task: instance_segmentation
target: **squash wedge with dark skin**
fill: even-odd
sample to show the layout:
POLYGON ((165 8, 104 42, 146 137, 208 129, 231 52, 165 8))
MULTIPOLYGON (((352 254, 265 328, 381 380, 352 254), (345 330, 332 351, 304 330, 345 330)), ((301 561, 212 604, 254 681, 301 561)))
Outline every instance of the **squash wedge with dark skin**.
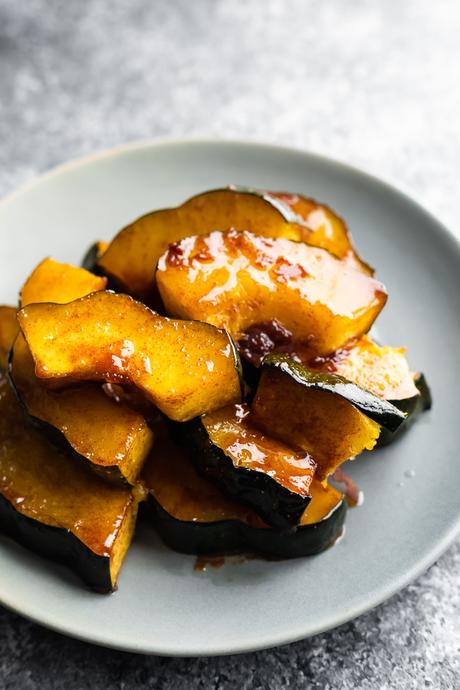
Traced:
POLYGON ((294 450, 284 443, 268 436, 252 424, 249 408, 245 405, 233 405, 205 415, 177 428, 183 439, 193 450, 192 454, 199 472, 215 481, 228 496, 233 497, 250 506, 269 524, 278 527, 287 527, 297 524, 310 500, 310 487, 315 473, 316 463, 307 453, 294 450))
POLYGON ((343 348, 329 356, 309 360, 306 364, 309 368, 338 374, 344 377, 389 402, 406 414, 406 419, 395 432, 383 428, 377 442, 377 446, 386 445, 399 438, 401 433, 409 428, 417 418, 420 413, 431 408, 431 395, 429 387, 423 374, 415 374, 410 369, 405 355, 406 349, 378 345, 368 336, 363 336, 359 339, 350 342, 343 348))
POLYGON ((308 348, 312 355, 329 354, 351 339, 367 332, 385 304, 387 296, 384 286, 372 277, 354 269, 344 262, 335 258, 325 250, 283 238, 273 239, 233 230, 225 233, 217 232, 187 238, 171 246, 159 260, 157 271, 157 286, 168 314, 181 318, 199 319, 228 330, 237 341, 250 326, 275 319, 284 328, 291 332, 296 343, 308 348))
POLYGON ((99 592, 109 592, 115 589, 119 572, 133 535, 138 503, 130 489, 116 487, 98 477, 81 464, 61 453, 27 422, 6 377, 2 375, 0 379, 0 529, 19 543, 39 554, 65 564, 80 576, 88 586, 99 592))
POLYGON ((402 411, 406 415, 406 419, 402 425, 393 433, 387 429, 383 429, 378 440, 377 445, 379 447, 385 446, 400 438, 401 434, 409 429, 422 412, 430 410, 432 406, 432 397, 430 388, 423 373, 414 375, 414 382, 418 393, 408 398, 402 398, 390 400, 393 405, 402 411))
POLYGON ((281 529, 270 527, 250 508, 239 502, 226 496, 217 485, 197 473, 192 458, 193 453, 164 437, 158 440, 151 457, 144 467, 143 478, 150 495, 150 514, 156 529, 163 540, 168 546, 180 552, 202 556, 211 556, 231 554, 252 554, 275 558, 292 558, 317 554, 332 545, 342 533, 346 510, 346 504, 342 494, 332 487, 313 480, 310 489, 312 496, 310 504, 300 517, 299 525, 295 528, 281 529))
POLYGON ((394 433, 404 421, 406 415, 392 404, 336 374, 313 371, 283 355, 270 355, 263 360, 262 374, 252 406, 253 419, 257 425, 271 435, 311 454, 317 464, 316 478, 323 481, 342 463, 366 450, 372 450, 376 444, 382 426, 394 433))
POLYGON ((309 197, 294 193, 278 192, 266 192, 265 198, 275 199, 288 206, 296 215, 300 217, 310 231, 309 235, 300 239, 311 245, 324 248, 337 257, 345 261, 358 270, 370 275, 374 273, 373 269, 365 262, 358 255, 345 222, 336 212, 329 207, 309 197))
POLYGON ((119 232, 99 260, 98 267, 124 291, 144 301, 153 295, 155 287, 154 273, 158 260, 170 243, 179 241, 191 235, 205 234, 215 230, 225 231, 230 229, 245 230, 268 237, 277 238, 282 237, 322 247, 341 258, 345 259, 366 272, 370 272, 369 267, 359 259, 353 247, 345 225, 330 210, 314 201, 300 197, 240 187, 231 187, 205 192, 189 199, 179 207, 154 211, 139 218, 119 232), (305 203, 300 208, 298 198, 304 199, 305 203), (296 209, 297 202, 300 214, 296 209))
POLYGON ((23 307, 31 303, 52 302, 63 304, 88 294, 105 289, 107 284, 107 278, 100 276, 96 276, 83 268, 64 263, 58 262, 51 258, 45 258, 33 271, 25 282, 20 291, 20 306, 23 307))
POLYGON ((109 246, 107 242, 100 240, 92 244, 87 251, 84 256, 81 263, 81 267, 93 273, 100 274, 100 270, 98 267, 98 263, 109 246))
POLYGON ((184 421, 241 399, 240 363, 233 344, 227 333, 208 324, 191 321, 179 321, 162 317, 128 296, 109 292, 98 292, 65 305, 51 304, 32 304, 18 312, 18 320, 35 362, 35 374, 40 378, 66 385, 80 381, 102 381, 134 386, 167 416, 176 421, 184 421))
POLYGON ((33 360, 23 336, 19 334, 10 355, 9 376, 19 401, 23 406, 30 419, 57 447, 67 451, 91 466, 92 470, 112 481, 135 484, 143 464, 153 444, 153 434, 143 416, 126 405, 115 401, 105 394, 100 384, 90 383, 58 391, 47 390, 42 381, 35 376, 33 360))
MULTIPOLYGON (((87 463, 95 471, 110 480, 134 484, 153 443, 153 434, 143 416, 126 405, 117 402, 106 395, 100 384, 87 383, 79 387, 57 392, 48 389, 35 375, 33 359, 23 336, 19 333, 10 354, 9 376, 17 397, 32 422, 46 433, 51 441, 61 448, 87 463)), ((92 289, 104 289, 106 279, 95 276, 83 269, 46 259, 32 273, 21 290, 21 305, 46 301, 66 302, 88 294, 92 289)), ((15 328, 19 328, 15 317, 15 328)))
POLYGON ((379 345, 367 335, 351 340, 331 355, 312 357, 307 348, 306 352, 293 341, 293 335, 275 321, 255 325, 249 329, 238 342, 238 349, 241 356, 245 378, 253 390, 256 388, 260 377, 260 365, 267 354, 286 354, 313 370, 337 374, 378 396, 390 402, 406 414, 406 418, 395 433, 382 428, 376 446, 386 445, 400 437, 401 432, 408 429, 420 413, 431 408, 431 394, 424 375, 411 371, 405 354, 407 349, 379 345))

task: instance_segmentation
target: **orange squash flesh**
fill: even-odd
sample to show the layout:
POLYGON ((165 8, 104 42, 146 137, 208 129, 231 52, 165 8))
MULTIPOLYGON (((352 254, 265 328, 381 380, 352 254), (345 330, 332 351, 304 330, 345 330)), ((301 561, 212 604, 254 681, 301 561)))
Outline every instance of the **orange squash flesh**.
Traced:
POLYGON ((173 442, 167 435, 156 438, 154 449, 143 470, 142 477, 144 484, 166 510, 180 520, 189 521, 208 522, 231 519, 238 519, 249 524, 265 526, 261 518, 248 507, 224 495, 219 487, 214 483, 198 474, 185 448, 173 442))
POLYGON ((82 576, 90 586, 101 591, 109 591, 115 588, 118 574, 133 534, 137 510, 137 502, 129 489, 119 488, 99 478, 84 466, 56 450, 38 431, 28 425, 6 379, 3 375, 0 379, 0 527, 21 543, 42 554, 67 563, 82 576))
POLYGON ((269 192, 268 194, 286 204, 303 220, 310 231, 309 237, 304 240, 311 245, 324 248, 339 258, 344 260, 354 268, 370 275, 374 274, 373 269, 360 258, 354 247, 346 225, 343 219, 327 206, 307 197, 297 194, 277 192, 269 192))
POLYGON ((58 262, 50 258, 45 258, 34 270, 24 284, 20 292, 20 303, 21 307, 31 303, 46 302, 66 303, 93 292, 104 290, 107 284, 107 278, 96 276, 82 268, 58 262))
MULTIPOLYGON (((164 509, 179 520, 198 522, 215 522, 223 520, 239 520, 251 526, 270 528, 252 509, 225 495, 217 485, 198 474, 186 449, 176 444, 164 434, 161 438, 157 438, 153 452, 144 468, 142 478, 146 487, 155 497, 164 509)), ((309 486, 312 500, 301 517, 299 525, 313 524, 325 518, 337 505, 344 496, 333 487, 321 482, 314 478, 309 486)))
POLYGON ((316 465, 314 461, 307 453, 294 450, 282 442, 263 433, 252 423, 249 409, 245 404, 226 407, 205 415, 201 418, 201 422, 211 442, 233 461, 233 465, 237 468, 242 468, 265 474, 275 481, 281 486, 301 496, 308 496, 311 483, 315 473, 316 465))
POLYGON ((203 323, 171 320, 156 314, 140 303, 127 296, 108 292, 98 292, 65 305, 49 304, 36 304, 23 308, 18 315, 18 320, 35 362, 35 370, 38 377, 49 380, 59 380, 64 383, 88 380, 134 385, 154 404, 169 417, 177 421, 184 421, 232 402, 238 402, 241 395, 239 374, 233 346, 227 334, 203 323))
POLYGON ((199 319, 227 329, 237 339, 252 325, 275 320, 293 334, 294 340, 308 346, 312 354, 327 354, 337 349, 350 339, 367 332, 385 304, 387 296, 383 285, 371 277, 353 269, 321 249, 283 239, 268 239, 246 232, 231 231, 226 233, 216 232, 186 239, 171 246, 158 262, 157 285, 168 313, 177 317, 199 319))
POLYGON ((309 368, 336 373, 355 383, 361 387, 387 400, 401 400, 420 395, 414 381, 414 374, 410 369, 405 355, 406 349, 402 347, 378 346, 369 336, 365 335, 360 338, 347 343, 344 347, 329 356, 311 359, 306 363, 309 368))
MULTIPOLYGON (((10 374, 19 398, 34 421, 39 421, 52 440, 87 461, 94 470, 113 480, 135 483, 144 461, 152 447, 153 435, 142 415, 131 410, 127 405, 119 404, 107 396, 99 384, 86 384, 82 387, 58 392, 47 390, 42 381, 35 376, 34 363, 27 345, 22 336, 18 335, 14 345, 10 374)), ((87 270, 45 258, 31 274, 21 290, 21 306, 47 301, 62 303, 74 300, 96 290, 103 290, 107 279, 95 276, 87 270)), ((19 328, 15 315, 15 330, 19 328)))
POLYGON ((332 487, 314 480, 311 486, 313 498, 297 526, 283 529, 269 527, 255 512, 223 494, 217 486, 197 474, 186 449, 175 445, 168 439, 163 438, 157 445, 144 469, 144 481, 151 497, 152 517, 159 534, 170 547, 182 552, 206 556, 233 553, 260 554, 277 558, 301 557, 318 553, 334 543, 342 531, 346 508, 342 494, 332 487))
POLYGON ((55 441, 70 446, 71 450, 90 464, 94 470, 111 479, 126 481, 132 485, 136 482, 141 468, 153 444, 153 434, 142 415, 123 404, 115 402, 106 395, 99 384, 86 383, 82 386, 58 391, 47 390, 35 375, 34 364, 27 344, 20 334, 15 341, 10 372, 16 390, 29 415, 35 420, 50 425, 49 434, 55 429, 62 435, 62 439, 56 436, 55 441))
MULTIPOLYGON (((230 229, 247 230, 259 235, 275 238, 282 237, 324 247, 341 258, 344 251, 348 256, 354 253, 345 227, 336 221, 331 228, 329 224, 326 230, 319 232, 311 212, 305 220, 290 202, 286 203, 283 194, 240 188, 228 188, 208 191, 193 197, 177 208, 164 209, 144 215, 120 231, 110 244, 99 261, 99 267, 123 289, 132 295, 142 299, 150 298, 154 290, 154 273, 158 260, 170 244, 192 235, 205 234, 215 230, 225 231, 230 229)), ((356 264, 361 268, 366 265, 356 257, 356 264)))
POLYGON ((263 371, 252 407, 253 417, 255 421, 263 430, 295 447, 301 448, 312 456, 317 464, 316 478, 324 481, 344 461, 374 447, 380 433, 380 425, 359 411, 349 402, 332 393, 326 391, 306 389, 280 371, 273 369, 263 371))

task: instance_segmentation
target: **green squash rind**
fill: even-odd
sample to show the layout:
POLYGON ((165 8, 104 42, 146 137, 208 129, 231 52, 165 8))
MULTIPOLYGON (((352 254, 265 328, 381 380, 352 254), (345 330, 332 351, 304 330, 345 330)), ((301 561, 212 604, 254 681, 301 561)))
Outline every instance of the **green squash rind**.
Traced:
POLYGON ((92 462, 86 457, 77 451, 68 440, 63 432, 51 424, 30 413, 26 403, 22 397, 18 387, 16 385, 13 374, 13 360, 14 350, 11 346, 8 356, 7 378, 18 402, 25 416, 34 427, 39 431, 58 449, 82 463, 97 475, 119 486, 129 486, 129 483, 117 464, 110 466, 105 466, 97 465, 92 462))
POLYGON ((235 465, 230 457, 226 455, 224 451, 212 442, 199 417, 186 423, 176 423, 171 427, 183 444, 192 449, 192 456, 195 467, 199 474, 217 483, 225 494, 249 506, 265 521, 273 527, 289 529, 298 524, 300 518, 311 500, 310 496, 302 496, 291 491, 263 472, 235 465))
POLYGON ((262 369, 273 368, 280 370, 298 383, 308 388, 332 393, 339 396, 350 403, 363 414, 391 432, 395 432, 406 419, 406 413, 395 405, 358 386, 340 375, 311 370, 286 355, 270 354, 265 357, 262 362, 262 369))
POLYGON ((383 447, 391 443, 401 437, 401 435, 411 427, 421 413, 432 408, 432 396, 429 386, 423 373, 421 373, 415 379, 415 384, 420 394, 404 399, 389 401, 396 407, 406 414, 405 420, 395 432, 388 431, 386 428, 382 430, 377 442, 377 447, 383 447))
POLYGON ((110 574, 110 558, 98 555, 93 552, 66 529, 43 524, 18 512, 4 497, 0 495, 0 518, 1 530, 15 541, 39 555, 61 563, 71 568, 92 589, 100 593, 108 593, 113 591, 110 574))
POLYGON ((150 493, 149 499, 151 519, 158 533, 166 545, 178 552, 200 556, 212 556, 238 554, 254 554, 274 558, 294 558, 315 555, 333 545, 342 534, 347 508, 345 498, 324 518, 317 523, 301 526, 294 529, 283 529, 252 527, 237 519, 206 522, 181 521, 167 512, 150 493))

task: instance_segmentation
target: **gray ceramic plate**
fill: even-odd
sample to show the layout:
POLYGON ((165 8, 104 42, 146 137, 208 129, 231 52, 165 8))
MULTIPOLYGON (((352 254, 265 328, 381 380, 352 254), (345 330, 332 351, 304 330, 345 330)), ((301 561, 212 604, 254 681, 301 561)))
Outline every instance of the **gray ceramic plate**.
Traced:
POLYGON ((203 573, 194 571, 194 559, 165 549, 150 528, 142 526, 125 563, 117 593, 106 597, 90 593, 66 569, 46 562, 0 537, 0 601, 7 606, 54 629, 96 643, 132 651, 173 655, 229 654, 282 644, 337 626, 382 602, 427 568, 453 540, 460 526, 458 441, 455 433, 460 417, 460 397, 456 385, 460 336, 460 254, 458 244, 434 218, 402 193, 350 167, 301 152, 257 144, 198 142, 147 143, 110 152, 59 168, 0 204, 0 300, 14 303, 21 281, 41 258, 51 254, 57 259, 78 262, 88 245, 96 238, 108 238, 131 219, 153 208, 175 205, 196 192, 230 183, 304 192, 329 203, 348 220, 361 254, 376 267, 391 296, 378 325, 379 338, 392 345, 407 344, 413 366, 426 372, 433 389, 434 406, 401 441, 351 465, 350 471, 366 495, 363 507, 349 512, 345 539, 320 556, 295 561, 227 563, 223 568, 203 573))

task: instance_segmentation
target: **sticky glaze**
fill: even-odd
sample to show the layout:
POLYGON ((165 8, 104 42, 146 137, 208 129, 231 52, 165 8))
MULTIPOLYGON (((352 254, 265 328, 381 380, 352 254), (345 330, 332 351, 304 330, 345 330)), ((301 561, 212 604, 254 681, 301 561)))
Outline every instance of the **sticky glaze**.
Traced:
POLYGON ((244 404, 225 408, 203 416, 202 423, 208 434, 211 441, 230 457, 236 467, 241 467, 260 471, 274 479, 279 484, 304 496, 309 496, 309 488, 315 472, 316 464, 308 453, 295 451, 284 443, 270 437, 258 429, 253 423, 248 406, 244 404))
POLYGON ((169 313, 184 318, 200 319, 229 330, 236 339, 254 325, 275 320, 293 334, 295 341, 308 342, 314 354, 327 354, 337 349, 350 339, 368 330, 385 303, 387 295, 382 284, 365 274, 351 268, 322 249, 284 239, 273 239, 233 230, 225 233, 217 232, 185 239, 175 245, 159 259, 157 274, 158 288, 169 313))

